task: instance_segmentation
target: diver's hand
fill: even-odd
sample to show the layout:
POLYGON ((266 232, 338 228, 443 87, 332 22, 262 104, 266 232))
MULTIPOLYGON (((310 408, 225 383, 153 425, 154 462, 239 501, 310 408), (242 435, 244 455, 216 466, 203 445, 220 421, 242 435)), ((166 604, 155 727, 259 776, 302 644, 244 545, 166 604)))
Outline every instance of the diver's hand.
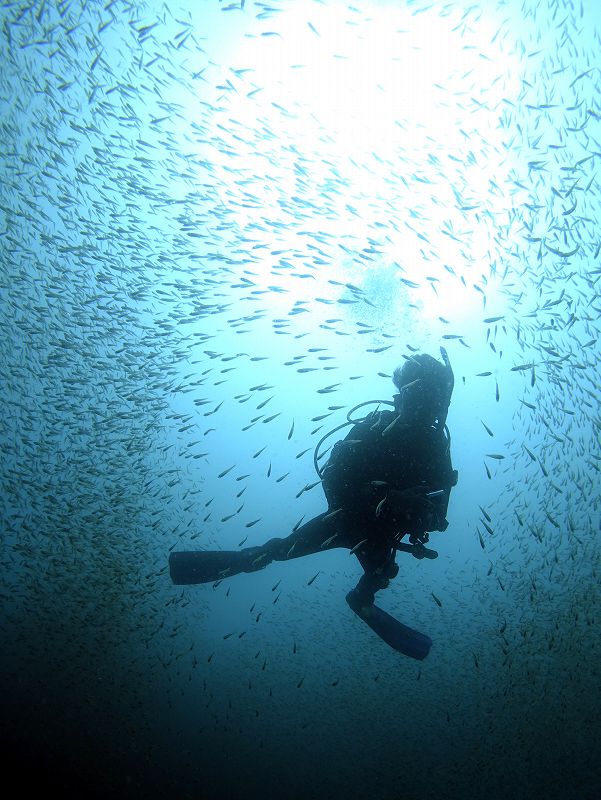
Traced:
POLYGON ((423 544, 419 543, 413 545, 402 543, 398 543, 394 546, 396 550, 410 553, 415 558, 419 560, 426 558, 432 560, 436 559, 438 556, 438 552, 424 546, 423 544))
POLYGON ((426 548, 422 543, 418 543, 412 546, 412 554, 415 558, 420 560, 426 558, 432 560, 436 559, 438 556, 438 552, 429 548, 426 548))

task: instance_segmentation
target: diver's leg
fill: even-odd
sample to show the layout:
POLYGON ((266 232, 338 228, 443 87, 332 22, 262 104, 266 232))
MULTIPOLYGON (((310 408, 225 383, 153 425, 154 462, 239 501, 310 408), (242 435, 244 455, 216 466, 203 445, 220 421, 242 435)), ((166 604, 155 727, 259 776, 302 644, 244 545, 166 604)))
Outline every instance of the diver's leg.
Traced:
POLYGON ((373 606, 376 592, 388 587, 390 580, 398 575, 398 567, 395 562, 395 550, 389 547, 368 547, 357 552, 357 556, 364 570, 364 574, 347 598, 354 610, 361 609, 363 613, 368 613, 369 607, 373 606))
POLYGON ((342 533, 342 516, 326 512, 314 518, 285 538, 273 538, 261 546, 251 547, 236 551, 198 551, 172 552, 169 557, 170 574, 173 582, 177 584, 194 584, 212 582, 244 572, 252 572, 263 568, 274 560, 284 560, 310 554, 335 547, 349 547, 342 533))
POLYGON ((288 536, 283 538, 274 538, 265 543, 261 548, 270 560, 287 560, 339 547, 352 547, 345 532, 347 522, 341 512, 328 512, 317 515, 288 536))

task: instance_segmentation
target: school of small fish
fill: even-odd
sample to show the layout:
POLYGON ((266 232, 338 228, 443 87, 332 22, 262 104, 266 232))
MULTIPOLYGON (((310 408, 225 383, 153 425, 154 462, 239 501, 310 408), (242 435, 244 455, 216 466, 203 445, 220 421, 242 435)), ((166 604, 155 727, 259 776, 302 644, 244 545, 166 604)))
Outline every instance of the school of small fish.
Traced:
MULTIPOLYGON (((0 325, 2 512, 2 685, 13 687, 20 728, 59 758, 66 740, 81 735, 82 753, 105 741, 128 762, 131 740, 144 740, 146 767, 163 761, 192 785, 228 751, 247 778, 275 746, 297 764, 310 796, 361 795, 357 775, 394 773, 398 753, 388 742, 446 742, 448 758, 407 779, 421 796, 462 797, 483 776, 512 793, 511 758, 521 752, 520 785, 534 790, 545 758, 580 778, 583 798, 598 771, 601 478, 601 10, 586 0, 398 3, 404 22, 391 32, 390 72, 355 70, 353 89, 389 99, 391 117, 369 108, 371 143, 358 130, 343 140, 344 98, 334 81, 326 105, 318 105, 319 82, 348 72, 387 4, 323 2, 7 0, 0 5, 0 325), (435 647, 423 665, 400 659, 349 613, 343 597, 361 575, 357 560, 336 549, 200 587, 173 587, 166 561, 172 549, 237 549, 290 533, 326 507, 312 461, 315 447, 359 402, 391 400, 394 367, 414 351, 438 355, 440 344, 449 349, 456 385, 448 421, 459 480, 449 507, 449 529, 437 539, 438 561, 423 563, 399 554, 400 574, 377 602, 433 637, 435 647), (409 76, 424 95, 412 109, 396 99, 399 62, 411 52, 425 70, 427 31, 447 28, 466 64, 409 76), (309 742, 330 742, 333 756, 304 755, 309 742), (328 759, 349 765, 336 777, 328 759), (180 753, 167 757, 165 741, 180 753)), ((319 450, 322 461, 344 427, 319 450)))

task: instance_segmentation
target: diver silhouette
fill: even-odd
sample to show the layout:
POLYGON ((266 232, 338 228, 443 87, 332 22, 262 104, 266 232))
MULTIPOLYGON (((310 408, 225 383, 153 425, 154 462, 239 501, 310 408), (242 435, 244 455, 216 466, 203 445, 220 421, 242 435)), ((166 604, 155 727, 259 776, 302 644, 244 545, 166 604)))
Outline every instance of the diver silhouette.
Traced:
POLYGON ((437 558, 437 553, 426 546, 431 531, 445 531, 448 525, 446 517, 451 488, 457 483, 457 472, 452 468, 450 449, 451 442, 446 420, 454 384, 453 374, 446 350, 440 348, 444 364, 426 354, 407 356, 405 362, 394 371, 393 382, 398 391, 391 401, 379 401, 379 405, 391 405, 391 410, 376 410, 359 419, 350 416, 359 408, 377 401, 362 403, 349 412, 346 423, 329 432, 316 446, 314 461, 328 504, 328 510, 318 515, 284 538, 273 538, 262 545, 235 551, 173 551, 169 557, 171 579, 176 584, 194 584, 218 581, 242 572, 252 572, 263 568, 274 560, 283 561, 334 548, 347 548, 356 555, 364 571, 357 585, 346 597, 350 608, 393 648, 415 658, 424 658, 431 646, 430 638, 404 625, 374 605, 375 592, 387 587, 398 572, 395 556, 397 551, 409 552, 417 558, 437 558), (347 436, 335 444, 325 467, 318 468, 318 450, 325 439, 348 424, 353 425, 347 436))

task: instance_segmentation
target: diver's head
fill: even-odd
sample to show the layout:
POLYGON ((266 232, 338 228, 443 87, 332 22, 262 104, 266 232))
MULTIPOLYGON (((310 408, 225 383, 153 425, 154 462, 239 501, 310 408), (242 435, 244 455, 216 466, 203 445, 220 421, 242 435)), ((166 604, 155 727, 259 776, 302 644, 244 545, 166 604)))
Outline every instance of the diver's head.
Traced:
POLYGON ((395 397, 395 405, 398 411, 409 420, 419 424, 437 426, 441 429, 445 424, 454 384, 453 373, 445 350, 441 348, 444 365, 434 358, 426 354, 418 354, 407 357, 405 362, 394 370, 393 381, 399 392, 395 397))

